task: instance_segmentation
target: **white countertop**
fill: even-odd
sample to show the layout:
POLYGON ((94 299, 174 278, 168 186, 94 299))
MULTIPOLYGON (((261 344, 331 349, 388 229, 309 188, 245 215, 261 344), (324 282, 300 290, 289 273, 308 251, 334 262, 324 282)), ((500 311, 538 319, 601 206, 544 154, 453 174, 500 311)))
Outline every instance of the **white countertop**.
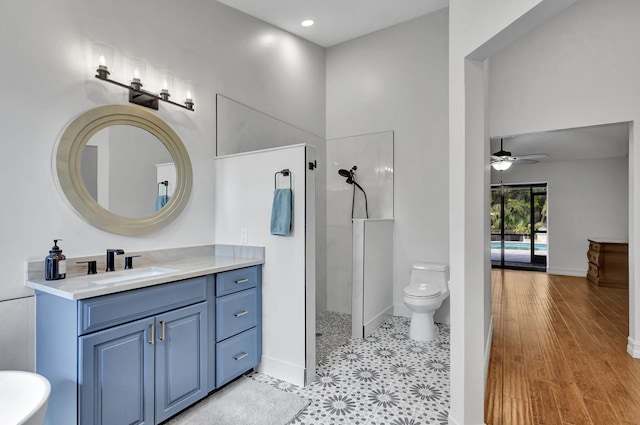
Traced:
POLYGON ((92 275, 84 275, 58 280, 49 281, 42 279, 35 279, 27 280, 25 285, 35 290, 72 300, 78 300, 151 286, 240 268, 263 264, 264 260, 260 258, 248 258, 217 256, 208 256, 157 263, 149 266, 111 272, 102 272, 92 275), (153 276, 126 279, 127 274, 133 277, 137 274, 153 268, 173 269, 173 271, 153 276), (121 277, 126 280, 107 283, 99 283, 105 279, 110 280, 121 277))

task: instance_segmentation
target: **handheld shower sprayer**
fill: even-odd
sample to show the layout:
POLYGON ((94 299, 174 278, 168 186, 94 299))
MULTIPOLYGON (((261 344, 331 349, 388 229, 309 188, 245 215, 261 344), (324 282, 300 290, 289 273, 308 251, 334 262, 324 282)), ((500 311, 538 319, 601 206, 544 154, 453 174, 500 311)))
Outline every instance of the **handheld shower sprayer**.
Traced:
POLYGON ((353 184, 355 181, 355 175, 354 171, 357 170, 357 166, 354 165, 350 170, 343 169, 339 169, 338 171, 339 175, 346 178, 346 183, 349 184, 353 184))
POLYGON ((350 170, 343 169, 339 169, 338 172, 339 175, 346 178, 346 184, 353 184, 354 186, 352 198, 352 220, 354 214, 355 192, 355 187, 358 187, 362 192, 364 196, 365 202, 365 206, 366 218, 369 218, 368 211, 368 205, 366 192, 364 190, 355 180, 355 171, 357 170, 357 166, 354 165, 350 170))
POLYGON ((351 173, 345 169, 341 169, 339 170, 338 171, 339 175, 341 175, 343 177, 349 178, 351 177, 351 173))

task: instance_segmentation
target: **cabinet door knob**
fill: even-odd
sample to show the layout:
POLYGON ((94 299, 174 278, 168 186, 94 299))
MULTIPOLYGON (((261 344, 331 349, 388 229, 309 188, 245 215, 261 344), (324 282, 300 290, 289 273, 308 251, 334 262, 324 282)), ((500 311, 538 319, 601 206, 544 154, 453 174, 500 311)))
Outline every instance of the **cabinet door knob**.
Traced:
POLYGON ((235 317, 240 317, 245 315, 249 313, 247 312, 249 311, 245 310, 244 311, 237 313, 234 314, 235 317))
POLYGON ((166 340, 165 339, 165 322, 163 321, 161 321, 161 335, 159 339, 162 341, 166 340))
POLYGON ((240 279, 235 281, 235 284, 240 284, 248 282, 250 280, 247 278, 243 278, 245 279, 240 279))

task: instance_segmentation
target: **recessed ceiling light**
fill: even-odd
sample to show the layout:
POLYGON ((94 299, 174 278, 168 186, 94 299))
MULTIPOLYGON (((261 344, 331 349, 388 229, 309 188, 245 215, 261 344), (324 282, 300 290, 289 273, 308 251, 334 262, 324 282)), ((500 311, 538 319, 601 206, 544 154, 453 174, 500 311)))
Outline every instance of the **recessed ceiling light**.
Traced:
POLYGON ((301 22, 301 26, 306 27, 312 26, 314 23, 314 21, 309 19, 301 22))

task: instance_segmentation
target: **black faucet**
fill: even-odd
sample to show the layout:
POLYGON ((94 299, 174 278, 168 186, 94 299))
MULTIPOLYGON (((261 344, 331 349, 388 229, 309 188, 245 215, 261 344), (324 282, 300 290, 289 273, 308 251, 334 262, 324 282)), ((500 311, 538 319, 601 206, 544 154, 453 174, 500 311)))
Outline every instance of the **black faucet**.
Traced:
POLYGON ((125 253, 124 250, 120 249, 107 249, 106 252, 106 272, 110 272, 115 270, 114 261, 116 253, 117 255, 121 255, 125 253))

